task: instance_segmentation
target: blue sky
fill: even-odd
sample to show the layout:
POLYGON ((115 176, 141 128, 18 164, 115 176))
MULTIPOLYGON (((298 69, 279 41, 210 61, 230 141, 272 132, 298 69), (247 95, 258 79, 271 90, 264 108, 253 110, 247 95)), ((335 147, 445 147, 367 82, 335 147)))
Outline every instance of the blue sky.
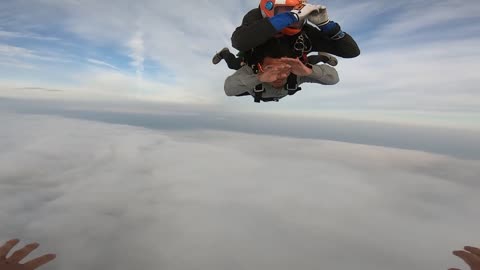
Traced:
POLYGON ((0 5, 0 95, 37 97, 39 93, 27 93, 14 90, 23 87, 34 87, 62 89, 54 98, 91 99, 106 98, 210 104, 230 109, 243 110, 325 114, 332 113, 349 117, 384 117, 397 114, 394 118, 421 119, 426 113, 433 119, 444 119, 454 125, 459 117, 467 120, 467 126, 474 127, 475 123, 470 120, 479 117, 480 94, 477 86, 480 79, 475 70, 479 68, 480 26, 480 5, 474 1, 404 1, 398 2, 374 0, 366 1, 326 1, 321 3, 328 7, 330 16, 358 41, 363 55, 354 59, 341 59, 338 68, 341 82, 334 86, 309 85, 298 95, 284 99, 281 103, 256 105, 248 98, 227 98, 223 92, 223 81, 231 72, 222 61, 217 67, 211 64, 211 56, 223 46, 231 47, 230 36, 246 12, 257 5, 257 0, 239 1, 184 1, 167 10, 163 1, 144 0, 140 1, 76 1, 44 0, 40 1, 4 0, 0 5), (196 14, 182 12, 194 8, 196 14))

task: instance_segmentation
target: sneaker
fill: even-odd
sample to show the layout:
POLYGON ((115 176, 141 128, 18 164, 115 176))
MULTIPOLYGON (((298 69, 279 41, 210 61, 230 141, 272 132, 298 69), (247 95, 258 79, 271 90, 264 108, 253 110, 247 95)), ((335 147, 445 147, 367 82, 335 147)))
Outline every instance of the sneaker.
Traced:
POLYGON ((338 64, 338 60, 333 56, 329 54, 321 52, 319 52, 318 55, 314 55, 308 56, 308 62, 313 65, 317 64, 320 62, 322 62, 328 64, 332 66, 336 66, 338 64))
POLYGON ((212 63, 215 65, 219 63, 223 58, 222 53, 229 51, 230 50, 226 47, 224 48, 219 52, 215 54, 212 60, 212 63))
POLYGON ((319 52, 318 55, 323 57, 327 60, 323 62, 332 66, 337 66, 338 62, 337 58, 334 56, 330 54, 322 52, 319 52))

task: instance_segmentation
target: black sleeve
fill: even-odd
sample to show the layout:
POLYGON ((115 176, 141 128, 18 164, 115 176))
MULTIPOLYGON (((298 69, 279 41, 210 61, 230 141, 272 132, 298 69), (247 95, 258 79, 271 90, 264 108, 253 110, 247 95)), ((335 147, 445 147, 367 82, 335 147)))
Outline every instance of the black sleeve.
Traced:
POLYGON ((246 52, 266 42, 271 38, 278 32, 270 22, 268 18, 263 18, 263 17, 259 8, 256 8, 247 13, 244 17, 241 26, 237 27, 231 37, 232 45, 234 48, 241 52, 246 52))
POLYGON ((323 33, 313 26, 309 25, 305 25, 305 31, 310 39, 312 43, 312 51, 322 52, 326 52, 340 57, 347 58, 354 58, 360 55, 360 50, 357 44, 354 40, 349 34, 345 33, 345 35, 343 38, 336 40, 331 39, 323 33))

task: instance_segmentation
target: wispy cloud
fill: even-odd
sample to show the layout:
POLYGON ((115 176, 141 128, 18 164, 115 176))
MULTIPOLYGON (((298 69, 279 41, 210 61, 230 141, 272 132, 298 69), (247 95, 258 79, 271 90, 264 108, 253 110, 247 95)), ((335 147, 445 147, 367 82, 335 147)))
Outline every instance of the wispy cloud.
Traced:
POLYGON ((13 57, 36 57, 32 50, 29 50, 24 48, 13 46, 2 44, 0 44, 0 55, 4 56, 13 57))
POLYGON ((412 2, 405 5, 402 9, 403 11, 396 15, 390 23, 386 23, 381 29, 378 35, 385 38, 393 36, 399 36, 408 37, 412 35, 424 35, 428 32, 434 31, 440 39, 443 33, 453 31, 458 31, 457 25, 467 22, 472 19, 476 21, 480 20, 480 6, 474 1, 426 1, 424 2, 412 2))
POLYGON ((91 58, 87 59, 88 62, 96 65, 107 67, 112 69, 120 71, 118 70, 121 70, 117 67, 116 67, 113 65, 106 62, 95 59, 89 59, 91 58))
MULTIPOLYGON (((0 44, 0 57, 4 57, 20 61, 21 60, 43 61, 52 62, 70 62, 73 60, 53 52, 48 51, 46 52, 39 51, 17 46, 13 46, 5 44, 0 44)), ((31 63, 33 62, 28 62, 31 63)))
POLYGON ((133 37, 129 40, 128 45, 128 46, 131 51, 129 55, 132 59, 131 65, 136 69, 136 73, 138 78, 141 80, 144 69, 144 63, 145 59, 144 55, 145 51, 144 44, 143 34, 141 31, 137 31, 133 37))
POLYGON ((0 39, 3 38, 13 38, 32 39, 48 41, 59 41, 60 39, 55 37, 43 36, 37 34, 31 33, 25 33, 6 31, 0 30, 0 39))
POLYGON ((1 62, 0 60, 0 65, 4 67, 5 68, 14 69, 12 68, 25 69, 35 69, 36 67, 32 64, 31 64, 21 61, 15 59, 11 59, 5 58, 0 56, 1 62))

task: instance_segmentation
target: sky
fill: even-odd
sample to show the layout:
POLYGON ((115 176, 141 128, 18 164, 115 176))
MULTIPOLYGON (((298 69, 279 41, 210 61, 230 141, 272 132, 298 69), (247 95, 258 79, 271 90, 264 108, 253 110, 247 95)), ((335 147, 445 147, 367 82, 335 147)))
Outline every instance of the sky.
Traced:
POLYGON ((331 18, 356 39, 362 54, 354 59, 339 59, 340 84, 332 86, 306 85, 302 91, 277 103, 255 104, 250 97, 226 97, 222 87, 226 77, 233 73, 224 62, 213 66, 210 58, 223 47, 232 49, 230 38, 245 13, 259 4, 257 0, 232 1, 188 0, 172 3, 157 0, 117 1, 63 0, 1 0, 0 5, 0 216, 0 242, 15 237, 28 241, 38 241, 42 247, 31 256, 51 252, 57 253, 57 260, 43 269, 239 269, 392 269, 445 269, 463 266, 450 252, 466 245, 479 245, 480 203, 480 94, 478 90, 480 61, 480 4, 473 0, 373 1, 325 0, 331 18))
POLYGON ((480 5, 474 0, 461 1, 454 0, 396 1, 372 0, 368 1, 328 0, 321 3, 327 6, 331 19, 338 22, 344 30, 355 38, 361 50, 361 56, 354 59, 341 59, 337 69, 340 75, 340 83, 334 86, 307 85, 302 93, 276 104, 253 104, 251 97, 228 97, 223 93, 224 78, 233 73, 223 62, 216 66, 211 63, 212 56, 223 47, 228 47, 236 54, 229 38, 246 12, 259 5, 257 0, 229 1, 183 1, 165 9, 165 2, 154 0, 129 1, 57 0, 3 0, 0 5, 0 95, 45 97, 44 93, 29 91, 25 94, 23 89, 38 88, 63 90, 52 96, 62 99, 69 98, 105 99, 120 98, 203 104, 238 110, 287 112, 300 112, 318 115, 328 112, 338 115, 346 114, 350 117, 401 119, 428 122, 442 121, 449 125, 459 125, 458 118, 472 129, 479 116, 480 95, 476 86, 480 80, 476 72, 480 58, 478 50, 480 46, 480 5), (194 8, 194 14, 185 11, 194 8))

